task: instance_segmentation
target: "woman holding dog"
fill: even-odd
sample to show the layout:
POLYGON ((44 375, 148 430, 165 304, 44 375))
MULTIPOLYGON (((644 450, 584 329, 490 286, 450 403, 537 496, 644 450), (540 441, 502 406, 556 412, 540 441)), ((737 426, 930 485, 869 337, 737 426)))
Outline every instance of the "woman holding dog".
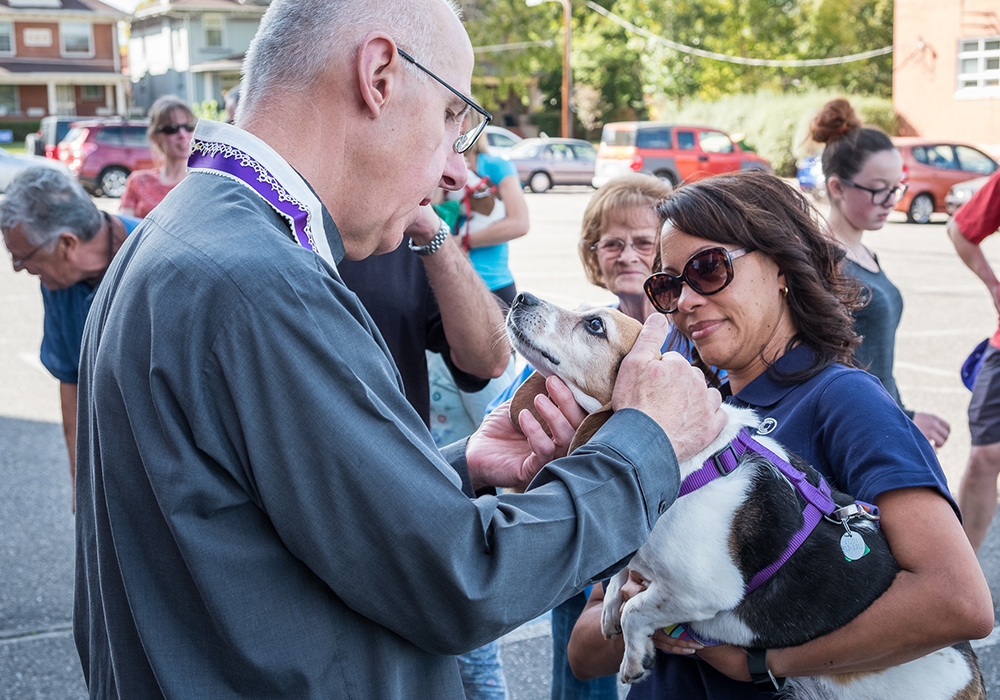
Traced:
MULTIPOLYGON (((663 270, 645 283, 656 309, 668 314, 690 345, 695 364, 726 369, 729 381, 721 388, 729 403, 756 409, 769 435, 856 498, 879 506, 883 533, 902 570, 887 591, 855 619, 834 632, 797 647, 768 650, 764 663, 775 677, 871 671, 903 663, 957 642, 987 636, 993 627, 992 601, 983 574, 964 534, 942 472, 929 443, 871 375, 851 367, 858 342, 851 313, 861 301, 857 281, 843 273, 844 250, 822 234, 808 201, 778 178, 758 171, 713 177, 681 188, 658 206, 661 227, 660 249, 663 270)), ((691 641, 677 641, 658 632, 653 640, 659 652, 650 678, 632 687, 628 698, 756 698, 760 695, 751 680, 746 649, 733 646, 704 647, 691 641)), ((600 627, 602 592, 597 586, 574 631, 568 652, 573 670, 582 678, 616 672, 624 647, 620 637, 605 642, 600 627)), ((624 589, 625 598, 639 590, 643 582, 632 580, 624 589)))
POLYGON ((854 311, 855 328, 862 341, 854 354, 860 365, 879 379, 888 392, 935 448, 942 447, 950 432, 949 424, 936 415, 908 410, 903 406, 893 373, 895 337, 902 316, 903 300, 901 294, 882 269, 876 255, 862 243, 863 232, 881 229, 899 199, 905 192, 902 157, 885 133, 876 128, 864 126, 847 100, 839 98, 827 103, 811 123, 810 135, 815 142, 825 144, 822 163, 831 205, 827 231, 846 252, 845 271, 860 281, 866 303, 854 311))

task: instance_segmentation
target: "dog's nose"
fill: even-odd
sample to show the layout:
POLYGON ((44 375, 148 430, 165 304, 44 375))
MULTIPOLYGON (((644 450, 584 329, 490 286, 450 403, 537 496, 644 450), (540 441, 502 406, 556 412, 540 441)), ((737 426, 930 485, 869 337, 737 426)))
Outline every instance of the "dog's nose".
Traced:
POLYGON ((539 299, 530 293, 526 292, 520 292, 515 298, 511 307, 521 305, 528 307, 539 305, 540 301, 539 299))

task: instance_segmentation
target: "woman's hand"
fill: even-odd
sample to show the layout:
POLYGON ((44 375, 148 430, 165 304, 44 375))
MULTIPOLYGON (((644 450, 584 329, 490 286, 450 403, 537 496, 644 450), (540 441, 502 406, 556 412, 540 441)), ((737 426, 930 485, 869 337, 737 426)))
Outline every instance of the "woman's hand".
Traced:
MULTIPOLYGON (((703 644, 690 640, 684 640, 672 637, 660 629, 653 634, 653 643, 656 648, 666 653, 690 656, 705 648, 703 644)), ((623 602, 622 607, 622 612, 628 600, 647 589, 649 583, 633 570, 629 570, 628 581, 621 586, 620 593, 623 602)))
POLYGON ((466 458, 471 482, 475 490, 487 486, 525 488, 545 464, 565 455, 576 431, 586 414, 575 401, 571 392, 562 381, 555 377, 546 379, 547 396, 540 394, 534 398, 534 406, 549 425, 552 435, 548 435, 528 410, 522 411, 518 417, 519 427, 514 425, 509 415, 509 401, 499 406, 485 418, 479 429, 469 438, 466 449, 466 458))
POLYGON ((915 412, 913 419, 914 423, 920 431, 929 441, 935 450, 943 445, 948 438, 950 433, 950 425, 943 419, 935 415, 927 413, 915 412))

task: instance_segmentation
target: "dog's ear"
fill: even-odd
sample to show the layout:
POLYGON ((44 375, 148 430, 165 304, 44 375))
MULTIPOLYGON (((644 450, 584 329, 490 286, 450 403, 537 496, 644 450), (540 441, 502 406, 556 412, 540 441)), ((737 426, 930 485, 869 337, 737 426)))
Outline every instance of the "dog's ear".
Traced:
POLYGON ((568 454, 572 454, 576 449, 589 441, 593 436, 610 418, 613 414, 612 408, 608 405, 589 415, 585 418, 577 430, 569 447, 568 454))
POLYGON ((529 410, 538 421, 547 434, 551 436, 551 431, 545 420, 538 412, 534 405, 534 397, 540 394, 548 396, 545 385, 545 377, 535 371, 519 386, 511 400, 509 414, 514 426, 519 427, 518 416, 522 410, 529 410))

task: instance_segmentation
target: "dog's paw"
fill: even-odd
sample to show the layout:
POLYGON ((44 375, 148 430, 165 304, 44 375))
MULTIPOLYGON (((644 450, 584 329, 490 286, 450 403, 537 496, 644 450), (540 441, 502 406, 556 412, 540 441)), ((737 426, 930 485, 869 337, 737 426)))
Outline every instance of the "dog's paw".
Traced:
POLYGON ((605 638, 609 639, 622 633, 619 610, 606 604, 602 610, 601 625, 602 633, 605 638))
POLYGON ((621 683, 630 684, 638 682, 647 676, 655 661, 655 648, 651 637, 647 637, 644 643, 639 646, 629 644, 626 636, 626 646, 619 675, 621 683))

